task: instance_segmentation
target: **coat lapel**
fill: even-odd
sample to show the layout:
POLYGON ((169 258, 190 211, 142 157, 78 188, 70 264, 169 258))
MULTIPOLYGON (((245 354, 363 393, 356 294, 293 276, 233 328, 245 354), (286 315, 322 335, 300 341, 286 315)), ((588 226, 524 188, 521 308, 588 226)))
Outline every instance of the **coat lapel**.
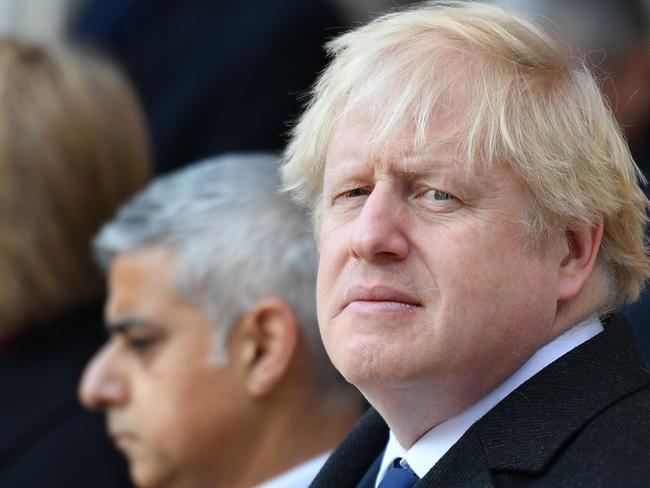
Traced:
POLYGON ((310 487, 315 488, 356 488, 364 477, 366 483, 371 476, 367 473, 385 448, 388 438, 388 428, 383 420, 375 410, 370 408, 327 461, 310 487))
POLYGON ((420 482, 417 487, 494 487, 492 471, 512 471, 535 474, 542 472, 564 447, 570 438, 602 411, 623 397, 648 385, 650 380, 633 333, 626 320, 616 315, 604 319, 604 331, 551 364, 514 391, 468 430, 463 436, 420 482))
POLYGON ((448 451, 420 481, 416 486, 420 488, 440 488, 444 487, 483 488, 494 487, 490 472, 480 440, 475 431, 470 430, 448 451))
POLYGON ((626 320, 618 315, 604 321, 605 330, 550 365, 518 388, 475 425, 485 451, 488 464, 491 469, 538 473, 544 470, 572 436, 603 410, 625 396, 646 386, 650 381, 632 331, 626 320))
POLYGON ((383 449, 376 458, 374 462, 366 472, 363 477, 357 485, 356 488, 374 488, 375 486, 376 479, 380 469, 384 451, 383 449))

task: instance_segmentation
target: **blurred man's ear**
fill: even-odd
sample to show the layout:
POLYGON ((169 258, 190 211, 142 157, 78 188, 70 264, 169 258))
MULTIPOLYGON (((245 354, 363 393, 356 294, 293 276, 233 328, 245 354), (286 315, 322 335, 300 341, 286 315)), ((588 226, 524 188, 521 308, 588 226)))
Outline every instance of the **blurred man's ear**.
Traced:
POLYGON ((601 221, 594 225, 586 224, 579 224, 575 229, 565 231, 566 246, 560 267, 559 275, 558 300, 563 301, 574 298, 581 290, 592 273, 600 247, 603 234, 603 223, 601 221))
POLYGON ((299 334, 297 321, 290 307, 282 301, 275 299, 268 299, 260 303, 254 310, 241 319, 237 327, 238 344, 234 344, 234 349, 230 354, 235 354, 242 370, 243 380, 248 393, 254 397, 261 397, 270 393, 286 374, 292 359, 295 353, 299 334))

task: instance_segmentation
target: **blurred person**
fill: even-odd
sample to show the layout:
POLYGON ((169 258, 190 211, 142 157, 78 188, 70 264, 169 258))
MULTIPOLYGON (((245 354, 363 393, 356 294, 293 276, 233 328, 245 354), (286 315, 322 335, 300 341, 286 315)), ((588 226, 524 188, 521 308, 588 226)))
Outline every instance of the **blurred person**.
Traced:
MULTIPOLYGON (((576 50, 586 55, 604 93, 626 135, 634 159, 646 176, 650 176, 650 37, 648 33, 647 7, 642 0, 627 0, 623 2, 616 0, 502 0, 495 3, 526 15, 530 18, 546 25, 568 44, 567 48, 576 50)), ((650 363, 650 329, 645 324, 650 321, 650 297, 645 289, 640 300, 621 309, 629 317, 640 341, 646 360, 650 363)))
POLYGON ((265 487, 306 487, 325 460, 328 451, 339 442, 359 416, 361 404, 356 391, 339 377, 323 351, 316 322, 314 294, 317 254, 307 217, 284 195, 278 193, 277 157, 261 154, 237 154, 208 159, 157 180, 128 203, 101 231, 95 241, 96 256, 108 272, 109 297, 106 308, 106 322, 111 338, 88 365, 79 392, 86 407, 106 410, 108 432, 129 460, 132 478, 139 487, 249 487, 261 483, 265 487))
POLYGON ((324 42, 346 25, 338 11, 329 0, 185 0, 87 0, 71 19, 69 32, 74 40, 102 49, 123 65, 136 87, 144 104, 154 143, 156 172, 162 173, 179 167, 191 161, 228 151, 267 150, 278 151, 284 148, 290 123, 300 112, 303 96, 325 64, 324 42))
POLYGON ((541 27, 492 4, 448 1, 432 2, 385 16, 330 42, 332 61, 317 84, 310 105, 294 130, 283 171, 286 188, 313 213, 320 255, 317 285, 317 311, 323 342, 335 367, 356 386, 373 406, 330 457, 311 487, 575 487, 647 487, 650 473, 650 375, 627 320, 613 310, 637 299, 650 271, 644 240, 647 200, 639 186, 640 172, 585 60, 568 55, 541 27))
POLYGON ((149 151, 142 115, 131 90, 115 67, 100 59, 67 47, 40 48, 4 38, 0 40, 0 311, 0 387, 3 396, 0 408, 0 481, 1 487, 107 487, 130 486, 126 466, 104 433, 101 417, 83 410, 75 392, 84 365, 102 341, 101 310, 103 286, 100 274, 93 266, 90 240, 103 222, 112 215, 120 203, 145 183, 149 173, 149 151))

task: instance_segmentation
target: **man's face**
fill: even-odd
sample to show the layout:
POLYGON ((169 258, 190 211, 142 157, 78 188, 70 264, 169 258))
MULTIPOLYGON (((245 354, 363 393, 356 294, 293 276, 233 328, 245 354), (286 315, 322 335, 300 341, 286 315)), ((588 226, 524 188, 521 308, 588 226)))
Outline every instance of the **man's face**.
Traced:
POLYGON ((110 294, 106 310, 107 322, 111 338, 92 360, 85 371, 81 387, 82 401, 91 408, 103 408, 106 412, 109 432, 117 446, 128 458, 132 477, 138 486, 202 486, 210 476, 210 470, 229 465, 228 452, 236 442, 238 421, 242 415, 242 397, 230 364, 218 369, 210 363, 213 330, 201 310, 179 298, 173 288, 173 261, 168 253, 154 248, 118 256, 112 263, 109 276, 110 294))
POLYGON ((501 382, 550 337, 557 301, 557 275, 563 247, 555 242, 537 250, 527 248, 520 219, 529 208, 528 191, 510 170, 499 166, 485 173, 481 168, 468 173, 443 150, 432 151, 411 157, 398 150, 379 159, 367 149, 367 125, 354 120, 339 127, 329 147, 324 174, 324 190, 319 244, 321 253, 317 288, 318 316, 324 343, 331 359, 345 377, 367 394, 428 386, 458 396, 461 403, 501 382))

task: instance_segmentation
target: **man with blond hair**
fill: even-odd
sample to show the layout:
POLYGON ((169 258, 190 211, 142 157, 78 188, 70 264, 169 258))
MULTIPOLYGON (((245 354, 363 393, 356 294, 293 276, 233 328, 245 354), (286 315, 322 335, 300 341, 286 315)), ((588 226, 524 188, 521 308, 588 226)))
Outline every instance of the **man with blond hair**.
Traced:
POLYGON ((295 128, 283 168, 285 187, 312 211, 320 250, 317 307, 321 335, 330 358, 345 378, 360 389, 373 407, 332 455, 311 486, 324 487, 646 486, 650 477, 650 379, 627 321, 613 310, 637 298, 650 270, 643 242, 646 200, 638 184, 640 176, 619 129, 589 70, 577 57, 569 56, 540 28, 495 6, 469 2, 431 3, 388 15, 330 42, 333 60, 316 85, 312 101, 295 128))

